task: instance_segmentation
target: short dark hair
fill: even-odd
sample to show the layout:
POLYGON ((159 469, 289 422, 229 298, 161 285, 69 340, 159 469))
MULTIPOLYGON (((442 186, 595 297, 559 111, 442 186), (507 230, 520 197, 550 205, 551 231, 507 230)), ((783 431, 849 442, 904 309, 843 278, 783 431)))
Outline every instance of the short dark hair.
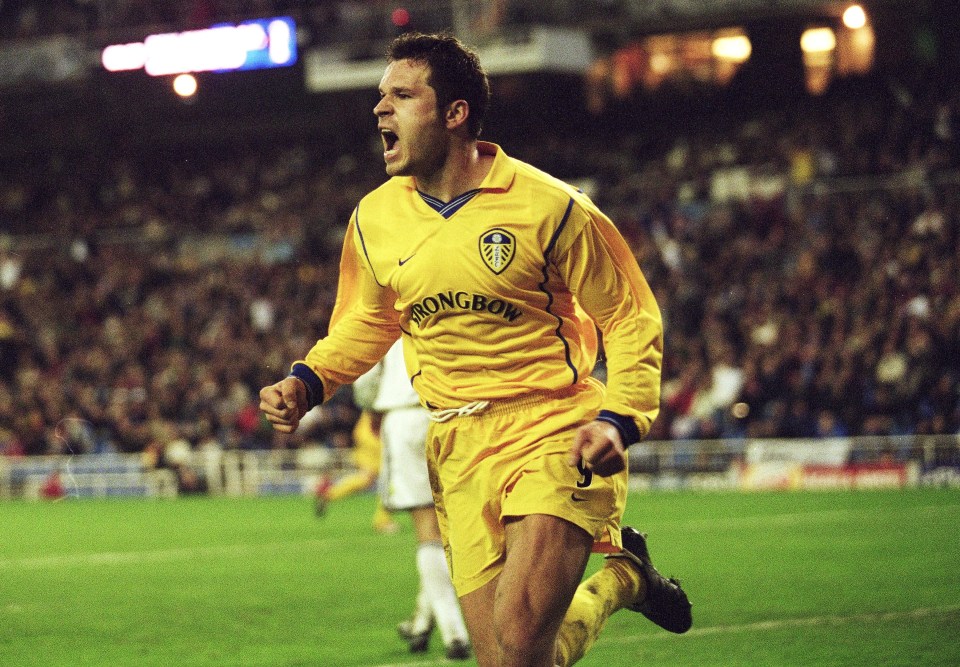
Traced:
POLYGON ((429 85, 435 90, 439 111, 456 100, 465 100, 469 106, 468 128, 473 138, 479 137, 490 103, 490 90, 488 78, 476 53, 455 37, 446 33, 432 34, 409 32, 397 37, 388 48, 387 57, 390 62, 407 59, 426 63, 430 68, 429 85))

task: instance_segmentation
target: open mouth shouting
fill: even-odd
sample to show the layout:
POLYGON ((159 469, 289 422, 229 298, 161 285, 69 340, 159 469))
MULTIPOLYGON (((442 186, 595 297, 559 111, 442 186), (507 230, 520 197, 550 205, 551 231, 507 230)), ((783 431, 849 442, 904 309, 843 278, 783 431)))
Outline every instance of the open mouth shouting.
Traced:
POLYGON ((388 162, 397 156, 399 149, 398 137, 394 131, 382 127, 380 131, 384 147, 384 160, 388 162))

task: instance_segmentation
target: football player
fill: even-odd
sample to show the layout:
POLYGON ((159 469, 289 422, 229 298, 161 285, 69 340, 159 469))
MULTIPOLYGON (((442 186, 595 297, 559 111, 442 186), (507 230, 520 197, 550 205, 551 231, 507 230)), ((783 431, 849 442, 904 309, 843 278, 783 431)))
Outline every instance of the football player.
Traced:
MULTIPOLYGON (((671 632, 685 632, 692 624, 690 601, 675 580, 664 578, 651 563, 644 535, 620 524, 627 495, 627 447, 646 436, 659 408, 663 332, 659 308, 633 254, 613 224, 584 193, 507 154, 496 144, 478 140, 489 103, 489 81, 475 53, 452 36, 406 33, 392 43, 374 111, 389 180, 363 198, 353 212, 344 240, 337 300, 327 336, 292 365, 290 376, 261 390, 261 408, 278 431, 292 432, 305 412, 372 367, 402 336, 409 380, 433 419, 427 441, 429 471, 443 540, 475 654, 480 667, 572 665, 590 648, 610 614, 622 608, 634 609, 671 632), (600 329, 608 363, 606 387, 592 377, 600 329), (603 568, 581 583, 592 550, 609 552, 603 568)), ((545 124, 558 110, 541 108, 545 124)))

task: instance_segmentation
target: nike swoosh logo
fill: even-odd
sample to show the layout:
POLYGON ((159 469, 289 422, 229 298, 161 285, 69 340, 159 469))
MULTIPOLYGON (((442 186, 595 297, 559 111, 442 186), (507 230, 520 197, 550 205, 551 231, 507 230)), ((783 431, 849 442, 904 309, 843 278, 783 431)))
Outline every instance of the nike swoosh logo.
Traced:
POLYGON ((415 256, 416 252, 412 255, 411 255, 405 259, 398 259, 398 266, 402 266, 415 256))
POLYGON ((587 498, 579 497, 576 493, 572 493, 570 497, 573 501, 578 502, 583 502, 587 500, 587 498))

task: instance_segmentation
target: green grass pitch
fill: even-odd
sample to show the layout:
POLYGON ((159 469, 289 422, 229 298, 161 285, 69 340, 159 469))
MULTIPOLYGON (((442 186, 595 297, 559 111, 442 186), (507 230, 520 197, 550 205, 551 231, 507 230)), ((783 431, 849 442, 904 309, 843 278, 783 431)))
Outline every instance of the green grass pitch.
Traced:
MULTIPOLYGON (((334 503, 326 517, 317 519, 307 498, 136 500, 0 503, 0 666, 314 666, 333 667, 447 664, 437 636, 427 654, 410 655, 395 634, 394 625, 410 611, 416 587, 413 536, 407 521, 398 535, 382 536, 370 529, 374 498, 369 493, 334 503)), ((680 576, 694 604, 694 628, 683 637, 665 633, 637 614, 623 611, 612 617, 592 652, 579 664, 596 667, 669 665, 960 665, 960 492, 943 490, 898 491, 632 494, 626 522, 648 532, 651 552, 661 572, 680 576)))

